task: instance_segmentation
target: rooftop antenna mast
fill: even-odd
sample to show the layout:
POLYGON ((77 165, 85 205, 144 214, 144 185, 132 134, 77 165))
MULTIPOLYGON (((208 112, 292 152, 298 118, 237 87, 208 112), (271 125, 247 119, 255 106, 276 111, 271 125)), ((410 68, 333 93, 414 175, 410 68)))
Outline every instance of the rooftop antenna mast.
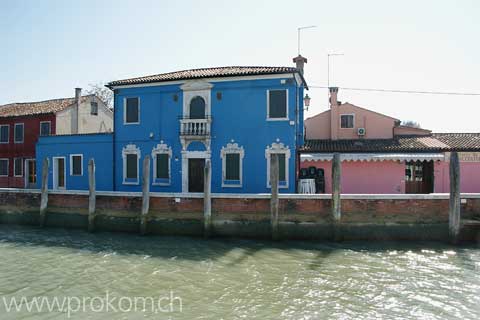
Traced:
POLYGON ((317 28, 316 27, 318 26, 312 25, 310 26, 306 26, 298 27, 297 30, 297 34, 298 50, 298 55, 300 55, 300 39, 301 31, 305 29, 317 28))

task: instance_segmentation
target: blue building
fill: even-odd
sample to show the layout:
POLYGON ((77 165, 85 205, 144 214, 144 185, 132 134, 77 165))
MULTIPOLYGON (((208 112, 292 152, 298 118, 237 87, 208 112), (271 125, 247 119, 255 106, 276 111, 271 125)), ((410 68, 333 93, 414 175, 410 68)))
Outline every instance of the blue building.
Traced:
MULTIPOLYGON (((141 191, 142 162, 146 155, 151 155, 151 192, 202 192, 204 184, 203 170, 206 161, 210 161, 212 170, 211 185, 212 193, 265 193, 270 191, 269 178, 269 161, 271 153, 279 154, 280 170, 280 192, 294 192, 297 161, 296 149, 304 144, 303 97, 306 84, 303 75, 303 64, 307 60, 300 56, 294 59, 298 67, 226 67, 189 70, 110 82, 107 86, 114 91, 114 130, 111 146, 104 145, 104 150, 98 150, 80 136, 71 136, 72 142, 68 148, 54 147, 47 143, 61 137, 41 138, 37 146, 37 160, 62 154, 68 160, 68 153, 84 154, 84 162, 89 157, 95 158, 97 170, 97 181, 109 178, 108 174, 100 176, 99 172, 113 172, 111 184, 112 190, 125 191, 141 191), (100 161, 108 149, 111 154, 111 162, 100 161)), ((85 172, 83 179, 73 180, 67 175, 65 185, 66 189, 87 189, 88 178, 85 172)), ((53 182, 60 173, 51 168, 53 182)))

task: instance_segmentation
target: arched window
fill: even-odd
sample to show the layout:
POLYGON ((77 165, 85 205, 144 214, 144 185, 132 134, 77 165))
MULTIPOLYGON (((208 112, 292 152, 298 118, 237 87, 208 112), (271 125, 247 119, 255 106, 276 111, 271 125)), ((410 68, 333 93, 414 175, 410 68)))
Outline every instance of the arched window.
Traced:
POLYGON ((195 96, 190 102, 190 119, 205 119, 205 101, 202 97, 198 96, 195 96))

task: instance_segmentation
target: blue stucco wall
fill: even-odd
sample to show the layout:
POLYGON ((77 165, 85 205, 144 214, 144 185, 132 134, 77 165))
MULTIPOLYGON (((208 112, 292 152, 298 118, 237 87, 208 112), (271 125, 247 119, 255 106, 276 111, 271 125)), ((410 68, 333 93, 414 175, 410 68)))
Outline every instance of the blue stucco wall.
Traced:
POLYGON ((36 145, 37 179, 37 187, 41 188, 42 165, 43 159, 48 158, 50 163, 49 168, 49 175, 48 179, 49 189, 53 189, 53 157, 65 157, 66 171, 66 189, 73 190, 88 190, 89 186, 88 181, 88 162, 92 157, 95 161, 96 171, 96 189, 100 191, 111 191, 113 188, 113 134, 88 134, 86 135, 71 135, 40 137, 36 145), (74 176, 70 174, 70 154, 83 154, 83 174, 80 176, 74 176))
MULTIPOLYGON (((274 142, 280 142, 289 147, 291 155, 289 161, 289 186, 279 191, 291 193, 295 191, 295 151, 298 146, 303 144, 303 87, 298 87, 294 79, 270 79, 208 82, 214 86, 211 90, 211 104, 212 126, 211 133, 212 193, 265 193, 271 191, 267 186, 267 161, 264 150, 274 142), (239 188, 222 188, 222 171, 221 148, 233 140, 245 149, 245 155, 243 161, 243 186, 239 188), (276 121, 267 121, 267 93, 268 89, 288 89, 288 120, 276 121), (221 100, 217 100, 217 92, 221 92, 222 96, 221 100)), ((142 172, 142 159, 161 141, 172 148, 171 175, 171 184, 167 186, 151 186, 152 192, 182 192, 182 147, 179 136, 180 126, 179 117, 183 116, 183 92, 180 88, 181 84, 150 86, 119 89, 115 90, 115 127, 114 148, 116 168, 114 186, 117 191, 141 191, 141 185, 123 185, 123 171, 122 148, 129 144, 135 144, 141 151, 141 156, 139 172, 142 172), (140 124, 124 124, 124 100, 128 97, 140 97, 140 124), (179 98, 175 102, 174 95, 179 98)))

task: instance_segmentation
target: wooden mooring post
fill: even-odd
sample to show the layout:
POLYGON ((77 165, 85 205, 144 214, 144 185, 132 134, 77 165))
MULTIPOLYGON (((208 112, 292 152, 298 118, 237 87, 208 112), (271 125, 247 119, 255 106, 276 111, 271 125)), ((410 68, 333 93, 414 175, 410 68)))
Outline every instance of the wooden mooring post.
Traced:
POLYGON ((456 243, 458 242, 460 233, 461 201, 460 186, 460 166, 458 154, 457 152, 451 152, 450 161, 450 189, 449 212, 449 230, 450 238, 451 242, 456 243))
POLYGON ((270 175, 271 197, 270 206, 271 212, 271 216, 272 240, 279 240, 279 194, 278 196, 279 190, 279 160, 277 154, 270 154, 270 175))
POLYGON ((44 227, 46 222, 46 218, 48 203, 48 178, 49 162, 48 158, 43 159, 42 170, 41 191, 40 216, 40 220, 39 223, 41 227, 44 227))
POLYGON ((143 161, 143 168, 142 191, 142 206, 140 222, 140 231, 141 235, 145 235, 147 232, 147 225, 149 209, 150 185, 150 155, 146 155, 143 161))
POLYGON ((94 159, 90 159, 88 165, 89 190, 89 196, 88 219, 88 230, 89 232, 93 232, 95 228, 96 202, 96 191, 95 168, 95 164, 94 159))
POLYGON ((211 204, 211 162, 208 158, 205 162, 204 173, 204 237, 207 238, 211 236, 212 231, 212 227, 211 204))
POLYGON ((341 157, 339 153, 335 153, 333 157, 332 164, 332 207, 333 229, 333 237, 335 241, 341 241, 341 235, 338 229, 338 224, 340 224, 341 218, 341 157))

